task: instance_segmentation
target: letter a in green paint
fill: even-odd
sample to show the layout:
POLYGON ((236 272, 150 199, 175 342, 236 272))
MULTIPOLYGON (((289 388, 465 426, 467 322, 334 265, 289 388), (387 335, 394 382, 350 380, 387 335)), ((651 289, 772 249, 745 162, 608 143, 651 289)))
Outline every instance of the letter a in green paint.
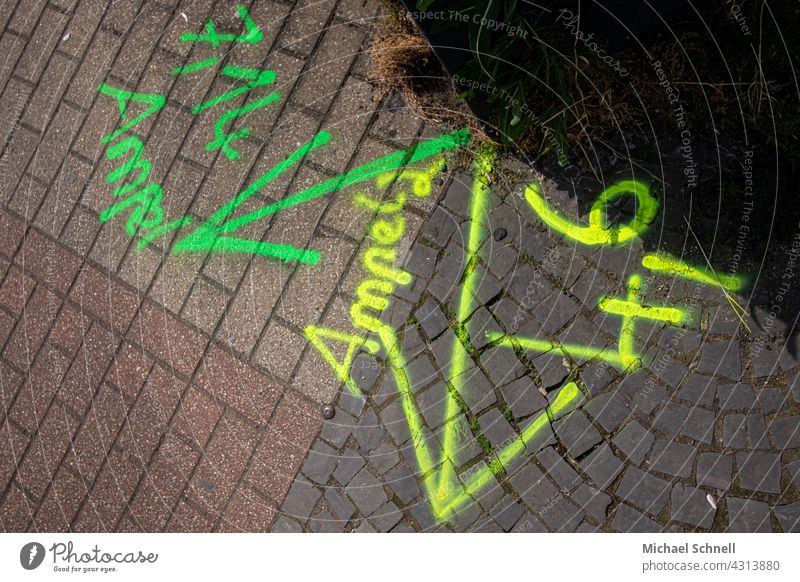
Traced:
POLYGON ((120 116, 123 121, 127 118, 127 108, 130 101, 147 104, 147 109, 136 117, 125 122, 124 125, 116 130, 111 134, 102 138, 102 143, 108 143, 113 140, 118 136, 128 131, 143 120, 157 112, 165 105, 166 99, 161 95, 156 94, 136 93, 121 89, 115 88, 104 83, 100 83, 98 90, 103 94, 115 98, 117 101, 120 112, 120 116))

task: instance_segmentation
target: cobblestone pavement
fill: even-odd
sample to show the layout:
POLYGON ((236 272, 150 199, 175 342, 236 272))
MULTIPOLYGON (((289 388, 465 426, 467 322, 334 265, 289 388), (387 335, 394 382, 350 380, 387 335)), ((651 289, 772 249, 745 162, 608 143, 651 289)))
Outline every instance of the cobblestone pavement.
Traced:
MULTIPOLYGON (((369 29, 382 10, 375 0, 242 1, 202 0, 9 0, 0 16, 0 112, 3 135, 0 170, 0 525, 5 531, 595 531, 723 530, 734 531, 797 531, 800 514, 799 360, 768 311, 739 319, 721 289, 648 271, 636 242, 615 247, 577 245, 548 229, 522 196, 532 171, 514 159, 498 161, 481 212, 475 212, 475 173, 454 150, 422 160, 423 145, 398 159, 416 168, 417 174, 375 172, 359 179, 352 169, 453 132, 415 117, 398 94, 385 95, 367 78, 369 29), (643 366, 622 369, 600 356, 618 350, 623 318, 597 305, 603 296, 633 299, 630 276, 642 275, 641 304, 679 306, 691 313, 691 321, 672 326, 636 318, 632 339, 643 366), (207 246, 200 223, 212 233, 266 207, 274 210, 228 229, 248 245, 207 246), (270 170, 324 130, 327 142, 271 175, 270 170), (524 349, 513 336, 550 342, 547 351, 524 349), (589 345, 596 356, 587 360, 557 345, 589 345), (298 192, 320 192, 291 207, 274 204, 298 192), (334 417, 323 421, 323 405, 336 404, 334 417), (382 310, 381 321, 364 314, 382 310)), ((577 214, 572 197, 545 182, 545 194, 566 213, 577 214)))

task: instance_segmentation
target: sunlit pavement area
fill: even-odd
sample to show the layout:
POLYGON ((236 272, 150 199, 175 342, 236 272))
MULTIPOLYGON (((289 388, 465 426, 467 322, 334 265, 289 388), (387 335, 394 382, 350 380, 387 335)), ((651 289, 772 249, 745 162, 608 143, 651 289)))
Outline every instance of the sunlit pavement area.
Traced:
MULTIPOLYGON (((603 241, 574 197, 521 161, 477 145, 468 130, 420 120, 399 93, 385 93, 368 77, 369 30, 383 10, 377 1, 49 0, 9 0, 0 15, 0 112, 3 135, 0 169, 0 525, 4 531, 623 531, 797 531, 800 527, 800 361, 796 338, 784 339, 785 324, 767 309, 740 309, 734 281, 721 280, 703 265, 676 267, 630 234, 603 241), (585 230, 570 231, 557 216, 585 230)), ((629 176, 628 189, 654 200, 643 176, 629 176)))

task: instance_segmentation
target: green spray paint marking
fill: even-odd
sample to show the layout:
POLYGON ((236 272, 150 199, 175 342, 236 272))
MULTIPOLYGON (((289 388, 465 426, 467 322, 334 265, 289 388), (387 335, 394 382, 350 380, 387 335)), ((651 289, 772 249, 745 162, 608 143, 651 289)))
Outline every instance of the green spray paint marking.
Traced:
POLYGON ((371 179, 384 172, 395 170, 407 163, 413 163, 445 151, 457 148, 469 141, 471 132, 465 129, 431 139, 406 149, 389 154, 353 169, 338 177, 332 178, 260 209, 236 218, 230 218, 238 207, 271 182, 287 169, 295 165, 313 150, 329 141, 330 135, 326 132, 322 132, 253 182, 204 222, 176 243, 173 248, 174 252, 216 251, 221 252, 246 252, 269 256, 282 260, 296 260, 302 263, 315 264, 321 259, 318 251, 297 248, 291 245, 280 245, 237 238, 229 236, 238 229, 252 222, 291 208, 352 185, 371 179))
MULTIPOLYGON (((216 121, 214 130, 215 138, 204 146, 206 151, 220 150, 230 160, 237 160, 240 154, 231 147, 230 143, 250 136, 250 128, 244 128, 231 133, 225 133, 225 126, 242 116, 257 109, 265 107, 281 98, 277 92, 222 114, 216 121)), ((253 89, 273 83, 275 79, 274 70, 260 71, 258 69, 227 66, 223 70, 223 74, 232 78, 251 81, 244 86, 236 88, 194 106, 192 112, 197 115, 208 109, 247 93, 253 89)), ((225 34, 218 34, 213 20, 207 21, 204 35, 200 35, 188 33, 181 36, 183 42, 208 42, 217 48, 222 42, 243 43, 259 43, 263 38, 263 34, 252 20, 246 8, 237 4, 237 10, 245 25, 246 31, 245 35, 225 34)), ((191 74, 215 65, 220 61, 219 57, 212 57, 208 59, 173 69, 172 75, 191 74)))
MULTIPOLYGON (((226 93, 212 98, 204 102, 193 107, 192 114, 196 115, 207 109, 215 106, 237 97, 257 87, 265 86, 274 82, 276 78, 275 72, 271 70, 261 71, 257 69, 247 69, 231 66, 226 66, 223 70, 223 74, 230 77, 240 79, 250 79, 250 82, 243 86, 231 90, 226 93)), ((280 96, 276 93, 272 94, 276 96, 272 100, 276 100, 280 96)))
POLYGON ((148 117, 158 112, 165 105, 166 100, 163 96, 154 94, 136 93, 125 90, 112 87, 102 82, 98 88, 101 93, 114 98, 117 102, 119 108, 121 120, 125 120, 127 116, 127 106, 130 101, 147 104, 147 108, 144 112, 132 119, 127 121, 119 128, 109 135, 102 138, 102 143, 109 143, 148 117))
POLYGON ((251 18, 248 11, 244 5, 237 5, 236 8, 240 18, 244 21, 246 33, 242 35, 230 34, 221 34, 216 31, 216 26, 212 20, 207 21, 205 27, 205 33, 200 35, 191 33, 186 33, 180 36, 180 40, 184 42, 208 42, 217 48, 222 42, 243 43, 247 43, 254 44, 259 42, 263 39, 263 35, 261 31, 251 18))
POLYGON ((650 189, 645 183, 634 180, 624 180, 604 190, 593 204, 589 214, 589 226, 578 225, 551 208, 542 194, 540 185, 535 183, 530 184, 525 191, 525 199, 547 225, 569 238, 587 245, 618 245, 628 241, 645 231, 655 218, 659 207, 658 200, 650 194, 650 189), (629 224, 610 227, 605 225, 605 210, 607 205, 617 198, 631 194, 636 197, 638 205, 633 219, 629 224))
POLYGON ((662 253, 646 255, 642 260, 642 264, 648 269, 669 274, 686 279, 691 280, 718 287, 728 291, 735 292, 741 291, 747 286, 748 278, 743 275, 729 275, 725 274, 719 275, 709 270, 696 266, 690 265, 678 259, 662 253))
POLYGON ((229 134, 225 132, 225 126, 237 118, 252 111, 266 106, 278 100, 281 96, 277 93, 273 92, 267 96, 238 108, 229 111, 221 115, 216 121, 214 131, 216 138, 204 146, 206 151, 213 151, 218 149, 222 149, 223 154, 230 160, 238 159, 239 155, 237 151, 230 147, 231 142, 245 138, 249 136, 251 132, 250 128, 243 128, 229 134))

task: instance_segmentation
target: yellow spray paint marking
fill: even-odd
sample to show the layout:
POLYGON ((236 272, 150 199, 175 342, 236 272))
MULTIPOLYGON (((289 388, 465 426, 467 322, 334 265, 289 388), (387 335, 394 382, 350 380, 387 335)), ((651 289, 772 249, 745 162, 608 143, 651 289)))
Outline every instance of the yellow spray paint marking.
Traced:
MULTIPOLYGON (((494 478, 494 471, 487 465, 467 478, 462 485, 449 462, 456 452, 455 436, 459 429, 455 419, 445 424, 443 448, 438 457, 426 441, 422 417, 413 395, 405 357, 399 340, 393 329, 378 318, 380 312, 388 306, 388 297, 395 285, 410 283, 412 277, 404 271, 390 267, 391 255, 376 254, 384 260, 384 265, 373 261, 370 269, 374 277, 363 281, 356 290, 357 300, 351 307, 351 317, 354 327, 377 334, 386 352, 386 362, 395 381, 417 461, 424 479, 423 484, 434 516, 440 522, 446 520, 494 478)), ((459 321, 463 321, 469 312, 474 287, 478 282, 474 267, 480 244, 480 220, 487 206, 488 189, 488 175, 491 170, 494 151, 487 148, 477 157, 470 214, 472 222, 468 236, 467 253, 469 260, 458 303, 459 321)), ((349 369, 358 343, 364 340, 358 335, 310 326, 306 330, 306 336, 351 390, 359 390, 349 377, 349 369), (321 337, 348 343, 348 353, 340 363, 322 342, 321 337)), ((552 419, 566 411, 582 395, 576 384, 568 383, 561 390, 556 400, 534 418, 516 439, 494 453, 501 463, 506 464, 524 451, 526 445, 543 434, 552 419)), ((401 191, 393 200, 379 203, 362 193, 355 194, 356 203, 374 211, 379 220, 372 224, 370 234, 375 241, 384 245, 392 244, 402 237, 405 223, 389 221, 387 216, 402 210, 405 197, 401 191)), ((414 195, 427 195, 430 191, 430 180, 444 165, 438 161, 421 174, 405 170, 396 178, 413 180, 414 195), (419 177, 424 176, 428 183, 425 187, 419 177)), ((463 351, 454 347, 454 356, 449 380, 457 392, 461 390, 467 363, 463 351)), ((445 418, 454 418, 460 411, 454 399, 450 397, 445 418)), ((388 185, 386 173, 377 178, 376 184, 388 185)), ((367 343, 367 349, 377 352, 377 346, 367 343)))
POLYGON ((567 343, 563 344, 547 340, 514 336, 506 336, 500 332, 487 332, 486 335, 490 342, 500 340, 500 344, 509 347, 517 346, 525 350, 540 353, 544 353, 557 349, 574 359, 581 361, 588 361, 596 358, 609 364, 622 371, 631 371, 641 366, 641 359, 635 348, 634 325, 638 318, 664 322, 671 325, 680 325, 690 319, 688 312, 678 308, 659 306, 650 306, 641 304, 642 284, 641 275, 635 274, 628 278, 628 291, 626 299, 606 297, 601 298, 598 304, 602 311, 622 317, 622 321, 617 350, 613 351, 606 347, 598 347, 567 343))
POLYGON ((647 254, 642 260, 643 266, 653 271, 667 273, 682 278, 696 281, 721 288, 728 291, 737 292, 742 290, 746 287, 748 280, 744 275, 730 275, 724 274, 720 275, 701 267, 690 265, 676 258, 663 253, 647 254))
POLYGON ((626 242, 646 231, 656 216, 659 206, 658 200, 652 196, 649 186, 638 180, 623 180, 609 187, 600 194, 590 210, 588 226, 579 225, 551 208, 542 194, 540 184, 532 183, 526 188, 525 197, 528 203, 546 224, 568 238, 590 246, 603 245, 615 246, 626 242), (626 195, 634 195, 637 200, 636 212, 631 222, 625 225, 605 226, 605 207, 615 199, 626 195))
POLYGON ((304 337, 319 351, 323 358, 331 367, 339 380, 343 382, 352 393, 357 395, 361 393, 359 388, 350 377, 350 371, 358 348, 363 344, 370 353, 376 353, 379 349, 379 344, 374 340, 351 334, 324 327, 312 326, 307 327, 304 331, 304 337), (347 343, 347 350, 341 362, 325 342, 325 340, 347 343))

